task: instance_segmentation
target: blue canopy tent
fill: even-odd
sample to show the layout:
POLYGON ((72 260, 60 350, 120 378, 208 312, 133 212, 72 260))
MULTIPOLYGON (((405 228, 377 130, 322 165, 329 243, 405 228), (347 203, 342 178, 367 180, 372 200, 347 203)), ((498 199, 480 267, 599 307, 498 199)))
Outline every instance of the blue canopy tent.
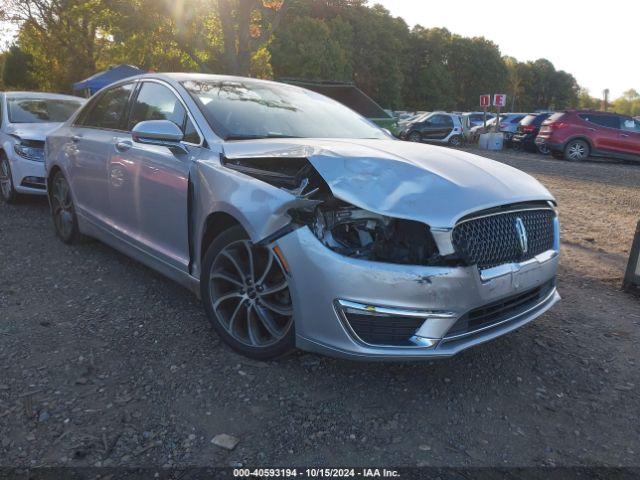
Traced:
POLYGON ((108 85, 125 78, 146 73, 145 71, 130 65, 124 64, 112 67, 105 71, 97 73, 94 75, 82 81, 75 83, 73 86, 74 94, 82 96, 89 97, 108 85))

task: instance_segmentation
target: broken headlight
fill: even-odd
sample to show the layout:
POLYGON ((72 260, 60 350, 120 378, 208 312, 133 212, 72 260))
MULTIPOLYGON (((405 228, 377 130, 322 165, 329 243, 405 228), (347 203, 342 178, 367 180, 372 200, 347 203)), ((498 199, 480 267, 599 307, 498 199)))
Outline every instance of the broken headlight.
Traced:
POLYGON ((24 140, 19 143, 14 145, 14 151, 21 157, 33 161, 44 162, 44 142, 24 140))
POLYGON ((326 246, 336 252, 349 257, 399 264, 425 265, 438 256, 438 251, 428 227, 420 222, 391 218, 351 206, 341 206, 334 208, 327 208, 321 205, 315 209, 312 222, 309 226, 317 238, 326 246))

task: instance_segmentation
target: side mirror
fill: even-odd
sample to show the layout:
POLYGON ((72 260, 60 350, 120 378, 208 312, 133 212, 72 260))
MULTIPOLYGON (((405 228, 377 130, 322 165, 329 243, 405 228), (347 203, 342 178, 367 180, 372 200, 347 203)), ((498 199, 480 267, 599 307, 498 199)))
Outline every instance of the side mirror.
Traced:
POLYGON ((382 128, 383 131, 390 137, 394 137, 394 136, 390 130, 386 128, 382 128))
POLYGON ((165 120, 151 120, 138 123, 132 130, 132 140, 138 143, 168 147, 173 150, 177 150, 182 153, 188 153, 187 148, 181 143, 184 137, 183 133, 179 127, 171 121, 165 120))

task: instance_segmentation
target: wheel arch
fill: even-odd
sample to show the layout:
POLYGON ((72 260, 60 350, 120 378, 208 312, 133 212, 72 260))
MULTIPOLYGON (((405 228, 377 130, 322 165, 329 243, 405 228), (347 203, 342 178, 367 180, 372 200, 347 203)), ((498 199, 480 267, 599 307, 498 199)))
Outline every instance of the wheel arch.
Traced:
POLYGON ((564 142, 562 150, 565 151, 569 143, 576 140, 580 140, 586 142, 589 147, 591 153, 593 152, 594 148, 593 142, 587 136, 581 135, 575 135, 564 142))
POLYGON ((208 248, 218 235, 230 228, 234 226, 241 226, 246 232, 247 230, 240 220, 233 215, 223 211, 217 211, 209 214, 203 222, 202 231, 198 253, 198 258, 199 264, 201 267, 208 248))

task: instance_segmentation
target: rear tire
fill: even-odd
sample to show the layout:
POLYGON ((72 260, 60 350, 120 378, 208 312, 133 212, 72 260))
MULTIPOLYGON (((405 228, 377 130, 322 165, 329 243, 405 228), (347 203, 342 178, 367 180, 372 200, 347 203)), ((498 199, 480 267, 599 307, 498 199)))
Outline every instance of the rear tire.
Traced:
POLYGON ((548 156, 551 152, 550 148, 545 144, 539 144, 541 145, 536 145, 537 152, 542 155, 548 156))
POLYGON ((52 217, 56 234, 63 243, 70 245, 80 243, 84 237, 79 230, 78 221, 69 185, 61 171, 58 171, 54 176, 50 186, 49 195, 52 217))
POLYGON ((17 202, 19 195, 15 189, 12 176, 11 167, 9 161, 4 154, 0 154, 0 196, 5 203, 10 204, 14 204, 17 202))
POLYGON ((223 341, 239 354, 258 360, 269 360, 283 356, 295 350, 295 331, 293 317, 293 307, 289 290, 290 279, 277 256, 270 248, 252 244, 242 226, 233 226, 219 235, 208 248, 203 262, 201 278, 201 295, 205 310, 214 328, 223 341))
POLYGON ((564 152, 564 158, 569 161, 579 162, 585 160, 589 157, 590 153, 590 146, 586 141, 582 140, 571 140, 566 146, 564 152))

